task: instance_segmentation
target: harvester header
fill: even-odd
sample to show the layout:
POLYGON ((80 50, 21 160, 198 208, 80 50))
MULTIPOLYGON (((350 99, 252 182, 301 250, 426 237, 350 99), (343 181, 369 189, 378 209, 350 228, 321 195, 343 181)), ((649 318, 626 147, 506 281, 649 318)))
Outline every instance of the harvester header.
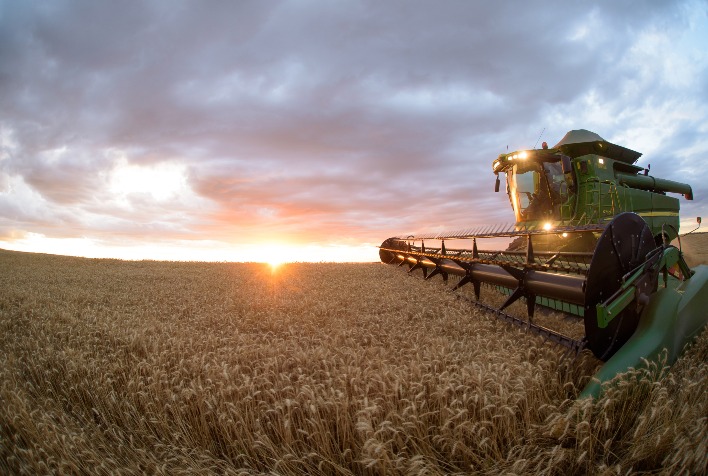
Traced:
MULTIPOLYGON (((506 227, 478 227, 462 232, 409 235, 389 238, 380 246, 380 258, 385 263, 407 266, 410 274, 420 269, 425 280, 440 275, 446 283, 451 276, 459 280, 453 290, 472 283, 477 305, 493 311, 495 315, 578 352, 588 348, 599 359, 606 362, 597 378, 607 381, 617 373, 656 355, 664 348, 668 348, 670 359, 676 359, 681 348, 704 328, 708 320, 703 296, 708 296, 708 266, 689 269, 680 250, 669 244, 679 235, 679 199, 666 193, 682 194, 686 199, 693 199, 691 185, 650 176, 649 169, 635 165, 641 153, 609 142, 588 130, 575 130, 567 133, 555 146, 500 154, 491 164, 496 177, 495 192, 500 190, 500 174, 506 174, 506 190, 515 218, 515 225, 506 227), (577 316, 584 321, 585 336, 578 340, 532 321, 536 305, 577 316), (482 284, 508 296, 499 310, 480 302, 482 284), (478 245, 485 239, 507 237, 511 242, 505 250, 489 250, 478 245), (521 319, 506 312, 507 307, 522 297, 526 302, 528 320, 521 319), (455 241, 467 247, 450 247, 455 241)), ((595 382, 586 389, 585 395, 596 395, 601 387, 595 382)))

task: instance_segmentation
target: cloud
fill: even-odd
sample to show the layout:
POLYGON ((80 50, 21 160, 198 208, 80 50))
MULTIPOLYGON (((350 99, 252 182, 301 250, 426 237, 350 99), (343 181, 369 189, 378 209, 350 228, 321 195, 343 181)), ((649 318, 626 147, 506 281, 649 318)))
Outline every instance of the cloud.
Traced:
POLYGON ((572 128, 592 129, 607 139, 644 152, 658 176, 693 183, 696 200, 685 208, 692 213, 705 209, 708 176, 694 161, 705 154, 706 92, 708 24, 705 2, 648 2, 638 9, 633 2, 569 3, 526 2, 522 4, 343 1, 335 3, 314 0, 301 2, 123 2, 114 5, 86 1, 0 2, 0 227, 5 234, 24 232, 60 236, 117 236, 135 239, 215 239, 233 243, 261 240, 277 235, 310 242, 378 241, 389 235, 429 226, 463 227, 513 219, 506 197, 492 193, 491 162, 500 152, 533 146, 538 138, 553 143, 572 128), (156 189, 147 192, 142 185, 116 187, 116 175, 143 170, 156 189))

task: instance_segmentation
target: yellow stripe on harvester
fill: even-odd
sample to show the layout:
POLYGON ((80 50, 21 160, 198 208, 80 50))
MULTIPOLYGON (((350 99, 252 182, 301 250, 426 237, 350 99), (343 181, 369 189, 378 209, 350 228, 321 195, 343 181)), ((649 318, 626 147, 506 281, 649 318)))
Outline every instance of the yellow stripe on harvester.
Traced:
POLYGON ((675 217, 679 216, 679 212, 661 211, 657 211, 655 212, 637 212, 640 216, 647 217, 663 217, 661 216, 670 217, 675 217))

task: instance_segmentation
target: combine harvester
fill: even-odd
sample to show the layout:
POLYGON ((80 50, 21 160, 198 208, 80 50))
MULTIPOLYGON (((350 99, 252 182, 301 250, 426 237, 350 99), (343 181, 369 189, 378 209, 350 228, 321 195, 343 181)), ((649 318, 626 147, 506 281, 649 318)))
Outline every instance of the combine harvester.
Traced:
POLYGON ((425 280, 439 275, 447 282, 450 275, 459 277, 455 290, 468 284, 473 285, 477 305, 494 312, 500 318, 520 326, 578 353, 587 348, 605 364, 582 392, 581 397, 600 395, 602 383, 631 368, 641 366, 643 359, 654 359, 666 348, 669 365, 674 362, 688 343, 702 331, 708 321, 708 266, 688 267, 679 249, 669 244, 679 236, 679 200, 665 193, 677 193, 692 201, 692 190, 689 185, 650 176, 648 170, 634 164, 642 154, 608 142, 596 134, 585 130, 569 131, 555 147, 502 153, 493 163, 497 193, 500 187, 499 173, 506 173, 507 192, 517 221, 513 226, 480 228, 451 233, 419 234, 386 239, 379 248, 380 259, 385 263, 408 267, 409 273, 420 269, 425 280), (578 316, 584 321, 584 337, 576 339, 533 322, 534 309, 538 305, 578 316), (479 301, 481 283, 491 285, 509 296, 499 309, 479 301), (502 238, 512 241, 504 251, 492 251, 478 248, 478 241, 502 238), (503 310, 523 296, 525 300, 529 319, 520 319, 503 310), (467 247, 448 248, 456 240, 467 247))

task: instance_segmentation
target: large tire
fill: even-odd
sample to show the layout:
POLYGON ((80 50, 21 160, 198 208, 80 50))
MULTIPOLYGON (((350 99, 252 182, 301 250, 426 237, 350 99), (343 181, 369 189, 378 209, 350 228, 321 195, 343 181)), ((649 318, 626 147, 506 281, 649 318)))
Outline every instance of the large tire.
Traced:
MULTIPOLYGON (((632 213, 622 213, 612 220, 599 239, 592 258, 586 281, 584 313, 585 332, 590 350, 601 360, 606 361, 630 338, 638 326, 641 309, 637 303, 631 303, 603 328, 599 327, 597 319, 596 305, 606 301, 622 286, 622 277, 645 262, 648 254, 656 248, 654 238, 648 225, 639 215, 632 213)), ((657 282, 653 282, 649 292, 656 291, 657 282)))

